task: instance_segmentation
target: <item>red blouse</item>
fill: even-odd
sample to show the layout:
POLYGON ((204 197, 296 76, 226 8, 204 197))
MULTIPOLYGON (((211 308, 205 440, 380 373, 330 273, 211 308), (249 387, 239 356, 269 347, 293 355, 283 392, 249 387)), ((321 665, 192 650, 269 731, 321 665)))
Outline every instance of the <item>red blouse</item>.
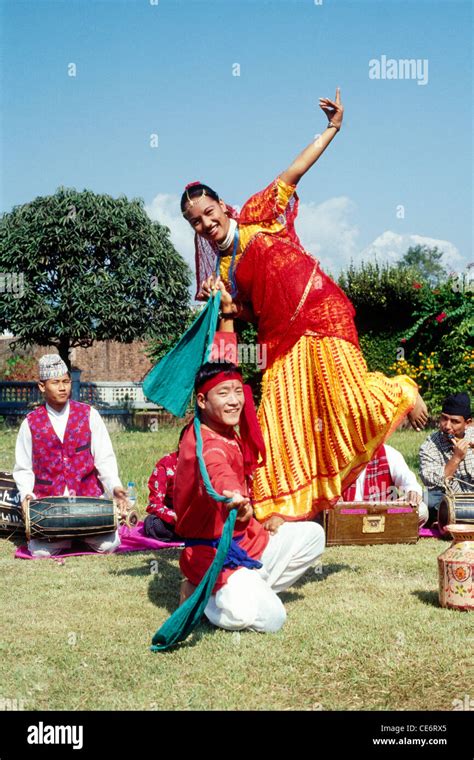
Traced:
POLYGON ((173 492, 178 456, 177 451, 164 456, 157 462, 151 475, 148 481, 149 495, 149 503, 146 510, 149 514, 155 515, 164 521, 174 526, 176 519, 176 514, 173 510, 173 492))
POLYGON ((242 252, 235 271, 236 282, 240 299, 252 304, 253 311, 258 319, 258 341, 267 345, 268 367, 279 356, 283 355, 304 335, 335 336, 351 342, 358 347, 358 337, 354 322, 355 310, 346 295, 336 283, 322 271, 317 260, 304 249, 293 227, 298 209, 298 197, 293 188, 277 178, 267 188, 251 197, 242 208, 238 223, 241 239, 246 239, 245 229, 252 229, 252 233, 242 252), (282 208, 282 189, 293 191, 286 207, 282 208), (254 225, 260 222, 262 228, 253 234, 254 225), (272 229, 280 221, 280 229, 272 229))
MULTIPOLYGON (((344 339, 359 347, 354 320, 355 310, 346 295, 336 283, 320 269, 318 260, 305 250, 298 237, 294 227, 299 201, 294 185, 289 185, 278 177, 265 188, 251 197, 244 205, 239 215, 229 212, 238 221, 239 241, 235 264, 235 281, 238 296, 244 307, 243 318, 258 322, 258 342, 266 347, 267 369, 279 357, 286 353, 304 335, 331 336, 344 339)), ((220 273, 228 289, 232 286, 229 280, 232 255, 221 255, 214 244, 196 234, 196 267, 198 286, 214 269, 218 256, 220 273)))

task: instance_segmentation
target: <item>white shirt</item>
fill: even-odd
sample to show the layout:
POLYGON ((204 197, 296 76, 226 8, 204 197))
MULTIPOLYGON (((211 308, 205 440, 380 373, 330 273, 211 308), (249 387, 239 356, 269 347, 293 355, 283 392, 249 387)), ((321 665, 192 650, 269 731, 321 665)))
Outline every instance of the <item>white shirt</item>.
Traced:
MULTIPOLYGON (((119 477, 117 463, 108 431, 98 411, 91 406, 90 413, 91 451, 98 474, 105 491, 112 495, 114 487, 122 487, 119 477)), ((15 453, 15 463, 13 474, 22 501, 29 494, 35 496, 33 489, 35 477, 32 467, 32 444, 31 431, 26 418, 21 424, 17 437, 15 453)), ((59 413, 47 404, 45 405, 52 428, 62 443, 69 416, 70 406, 68 401, 59 413)), ((63 495, 68 495, 67 485, 63 495)))
MULTIPOLYGON (((391 446, 385 444, 385 450, 391 477, 396 488, 400 489, 405 497, 410 490, 422 495, 422 487, 417 481, 416 476, 409 468, 402 454, 391 446)), ((365 468, 358 477, 355 483, 356 487, 355 501, 363 501, 363 496, 365 479, 367 467, 365 468)))

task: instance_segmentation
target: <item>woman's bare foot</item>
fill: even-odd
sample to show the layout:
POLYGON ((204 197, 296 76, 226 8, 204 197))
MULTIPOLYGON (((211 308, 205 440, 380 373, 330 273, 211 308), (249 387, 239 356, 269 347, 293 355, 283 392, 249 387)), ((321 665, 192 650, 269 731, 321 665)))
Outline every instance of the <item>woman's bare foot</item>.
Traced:
POLYGON ((415 406, 412 411, 408 414, 408 418, 413 428, 418 431, 422 430, 425 426, 428 420, 428 411, 425 403, 422 398, 420 394, 418 393, 416 401, 415 406))
POLYGON ((278 515, 273 515, 267 520, 263 524, 263 526, 269 533, 274 534, 278 531, 279 527, 286 521, 278 515))
POLYGON ((189 581, 186 578, 182 580, 180 587, 180 593, 179 606, 181 606, 192 594, 197 587, 189 581))

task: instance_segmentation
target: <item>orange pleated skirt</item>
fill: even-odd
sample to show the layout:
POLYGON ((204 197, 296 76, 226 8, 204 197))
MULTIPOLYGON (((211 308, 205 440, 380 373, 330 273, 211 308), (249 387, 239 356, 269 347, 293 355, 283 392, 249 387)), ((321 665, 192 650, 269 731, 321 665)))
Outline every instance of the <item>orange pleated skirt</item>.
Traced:
POLYGON ((378 372, 368 372, 366 363, 360 351, 351 343, 340 338, 305 335, 286 354, 276 360, 264 374, 262 381, 262 397, 258 415, 266 446, 266 465, 257 469, 252 484, 253 503, 256 516, 261 521, 274 514, 293 520, 309 519, 322 510, 332 507, 339 499, 343 490, 354 482, 378 448, 392 433, 415 404, 417 395, 417 384, 407 376, 388 378, 378 372))

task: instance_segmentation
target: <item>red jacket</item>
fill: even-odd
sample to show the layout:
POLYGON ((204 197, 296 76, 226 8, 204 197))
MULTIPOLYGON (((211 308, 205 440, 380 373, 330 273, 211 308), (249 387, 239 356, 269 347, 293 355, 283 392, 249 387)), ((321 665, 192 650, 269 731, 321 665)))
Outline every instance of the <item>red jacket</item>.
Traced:
MULTIPOLYGON (((224 524, 228 515, 228 508, 222 503, 215 502, 207 493, 200 474, 198 461, 196 455, 196 442, 193 425, 184 434, 180 446, 173 499, 174 508, 177 514, 176 533, 183 538, 198 538, 213 539, 220 538, 224 524)), ((244 474, 243 458, 238 436, 235 432, 229 439, 202 425, 203 456, 212 485, 217 492, 222 494, 224 490, 238 490, 244 495, 248 495, 248 489, 244 474)), ((212 546, 199 546, 185 547, 180 558, 180 566, 184 575, 195 585, 199 583, 213 561, 216 551, 212 546)), ((233 537, 244 535, 239 544, 253 560, 260 558, 269 540, 269 533, 252 517, 247 523, 236 521, 233 537)), ((223 586, 235 569, 225 568, 218 577, 213 593, 223 586)))

